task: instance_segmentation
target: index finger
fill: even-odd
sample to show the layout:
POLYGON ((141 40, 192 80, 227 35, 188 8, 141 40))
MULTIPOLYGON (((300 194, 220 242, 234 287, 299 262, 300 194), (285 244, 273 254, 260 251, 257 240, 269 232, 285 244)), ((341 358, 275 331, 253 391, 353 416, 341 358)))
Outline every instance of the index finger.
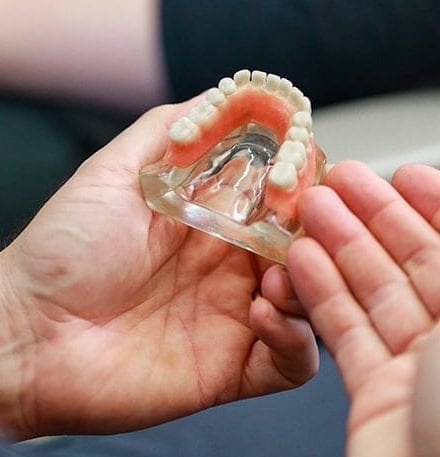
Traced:
POLYGON ((404 199, 391 185, 378 176, 365 165, 358 162, 343 162, 332 169, 325 179, 325 183, 336 191, 347 206, 365 225, 401 268, 409 277, 413 285, 430 312, 435 316, 440 315, 440 282, 432 280, 437 277, 440 270, 440 236, 432 226, 413 208, 404 199))

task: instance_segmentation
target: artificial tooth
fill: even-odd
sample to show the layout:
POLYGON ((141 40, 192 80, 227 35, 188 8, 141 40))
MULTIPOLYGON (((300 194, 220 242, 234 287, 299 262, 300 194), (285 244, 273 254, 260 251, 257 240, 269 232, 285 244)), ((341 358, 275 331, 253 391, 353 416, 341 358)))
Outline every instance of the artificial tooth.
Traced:
POLYGON ((294 163, 296 170, 301 170, 304 166, 306 162, 306 149, 303 143, 297 140, 286 140, 281 146, 276 156, 276 160, 279 161, 289 163, 294 163))
POLYGON ((198 124, 206 122, 216 111, 215 107, 205 99, 198 104, 192 108, 188 115, 189 119, 195 123, 198 124))
POLYGON ((310 112, 306 111, 297 111, 293 116, 291 122, 292 125, 300 127, 305 127, 310 133, 312 126, 312 118, 310 112))
POLYGON ((293 85, 291 81, 285 78, 282 78, 280 82, 278 90, 278 94, 282 97, 288 98, 286 97, 288 97, 290 93, 290 89, 291 89, 293 85))
POLYGON ((291 92, 297 94, 299 98, 300 97, 304 97, 304 95, 302 91, 298 88, 295 86, 294 86, 291 88, 291 92))
POLYGON ((226 77, 222 79, 219 82, 218 86, 221 92, 225 95, 230 95, 234 93, 237 89, 237 88, 236 84, 232 78, 226 77))
POLYGON ((278 75, 273 74, 269 74, 267 77, 266 84, 266 89, 271 92, 276 92, 278 89, 280 85, 281 79, 278 75))
POLYGON ((291 140, 297 140, 304 144, 305 147, 307 147, 309 142, 309 134, 308 130, 304 127, 292 126, 288 131, 288 138, 291 140))
POLYGON ((170 139, 176 142, 183 143, 190 141, 193 137, 197 130, 196 124, 187 117, 182 117, 171 125, 169 132, 170 139))
POLYGON ((235 82, 237 87, 240 87, 245 85, 250 82, 250 80, 251 74, 249 70, 245 69, 238 71, 235 73, 233 78, 235 82))
POLYGON ((198 105, 200 110, 202 111, 209 117, 215 113, 216 111, 215 107, 208 101, 206 100, 202 100, 198 105))
POLYGON ((304 104, 303 100, 304 98, 304 94, 296 87, 292 87, 291 89, 290 87, 290 92, 288 98, 289 103, 296 109, 302 109, 304 104))
POLYGON ((252 72, 252 77, 251 84, 256 88, 262 88, 265 86, 266 82, 266 78, 267 74, 266 73, 261 71, 256 70, 252 72))
POLYGON ((309 98, 304 96, 303 99, 303 110, 308 112, 311 113, 311 102, 309 98))
POLYGON ((220 89, 216 88, 212 88, 207 91, 206 100, 215 106, 219 106, 223 104, 225 102, 226 98, 222 91, 220 89))
POLYGON ((289 188, 294 187, 297 183, 298 179, 297 175, 297 171, 294 164, 279 161, 274 164, 271 169, 269 173, 269 180, 275 185, 282 188, 289 188))
POLYGON ((201 122, 203 120, 203 116, 201 112, 199 110, 197 106, 195 106, 190 110, 188 114, 188 118, 192 121, 197 124, 201 122))

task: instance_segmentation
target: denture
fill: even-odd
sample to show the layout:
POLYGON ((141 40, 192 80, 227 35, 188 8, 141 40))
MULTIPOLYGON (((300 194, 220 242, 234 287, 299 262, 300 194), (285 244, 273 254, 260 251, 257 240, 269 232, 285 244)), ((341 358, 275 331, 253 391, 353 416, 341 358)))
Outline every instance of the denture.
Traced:
POLYGON ((184 168, 193 164, 229 134, 244 125, 253 123, 261 126, 273 132, 280 147, 268 176, 265 194, 265 204, 285 217, 294 218, 296 214, 296 202, 300 192, 314 183, 316 170, 315 157, 315 148, 312 131, 311 104, 309 99, 287 79, 260 71, 239 70, 232 78, 222 78, 217 87, 209 89, 206 94, 206 98, 197 104, 189 113, 172 124, 169 133, 170 140, 164 161, 171 165, 184 168))
POLYGON ((245 69, 236 72, 233 76, 221 79, 216 87, 208 89, 203 100, 170 125, 168 147, 161 162, 145 168, 140 175, 147 202, 151 208, 167 214, 185 223, 276 261, 284 263, 287 246, 301 231, 296 215, 297 200, 303 190, 319 182, 325 162, 325 155, 314 142, 310 100, 286 78, 256 70, 251 72, 245 69))

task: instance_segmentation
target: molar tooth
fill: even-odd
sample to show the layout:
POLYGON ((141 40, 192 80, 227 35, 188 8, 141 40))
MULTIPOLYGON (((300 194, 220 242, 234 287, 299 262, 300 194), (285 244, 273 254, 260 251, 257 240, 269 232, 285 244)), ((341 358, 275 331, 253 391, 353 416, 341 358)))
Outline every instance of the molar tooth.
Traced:
POLYGON ((291 81, 285 78, 282 78, 279 85, 278 91, 278 95, 279 95, 286 98, 288 97, 290 93, 290 89, 291 89, 293 85, 291 81))
POLYGON ((180 121, 182 125, 189 129, 197 127, 194 124, 188 117, 184 116, 180 118, 180 121))
POLYGON ((187 117, 182 117, 172 124, 169 130, 169 135, 170 139, 176 142, 181 143, 186 143, 191 141, 197 131, 197 125, 187 117))
POLYGON ((264 87, 266 83, 266 78, 267 74, 266 73, 261 71, 256 70, 252 72, 252 76, 251 83, 255 88, 264 88, 264 87))
POLYGON ((275 185, 282 188, 290 188, 296 186, 298 180, 297 171, 294 165, 295 164, 278 161, 272 167, 269 173, 269 180, 275 185))
POLYGON ((276 92, 278 89, 280 85, 281 79, 278 75, 273 74, 269 74, 267 77, 266 84, 266 90, 270 91, 271 92, 276 92))
POLYGON ((210 102, 206 100, 202 100, 197 106, 199 107, 200 112, 204 113, 206 115, 205 116, 209 117, 215 113, 216 113, 216 109, 215 108, 210 102))
POLYGON ((304 127, 310 132, 312 128, 312 118, 310 112, 306 111, 297 111, 292 117, 291 121, 291 125, 297 126, 300 127, 304 127))
POLYGON ((204 119, 203 113, 200 110, 198 105, 196 105, 189 111, 188 116, 189 119, 196 124, 201 123, 204 119))
POLYGON ((290 92, 288 98, 289 103, 296 109, 298 110, 302 109, 304 104, 303 100, 304 98, 304 94, 296 87, 292 87, 291 89, 290 87, 290 92))
POLYGON ((309 133, 307 129, 303 127, 293 126, 288 131, 288 138, 291 140, 297 140, 304 144, 305 147, 307 147, 309 143, 309 133))
POLYGON ((189 119, 195 123, 200 124, 206 122, 216 111, 215 107, 210 103, 206 100, 202 100, 204 101, 199 102, 196 106, 192 108, 188 115, 189 119))
POLYGON ((211 103, 211 104, 215 106, 219 106, 223 104, 225 102, 226 98, 222 91, 220 89, 216 88, 212 88, 208 90, 206 97, 207 101, 211 103))
POLYGON ((250 81, 251 74, 249 70, 245 69, 238 71, 235 73, 233 78, 238 88, 245 85, 249 83, 250 81))
POLYGON ((306 163, 306 149, 303 143, 297 140, 294 141, 290 140, 286 140, 281 146, 276 156, 275 160, 288 163, 293 163, 298 171, 302 169, 306 163))
POLYGON ((225 95, 230 95, 234 93, 237 89, 237 88, 236 84, 232 78, 227 77, 220 79, 218 86, 221 92, 225 95))

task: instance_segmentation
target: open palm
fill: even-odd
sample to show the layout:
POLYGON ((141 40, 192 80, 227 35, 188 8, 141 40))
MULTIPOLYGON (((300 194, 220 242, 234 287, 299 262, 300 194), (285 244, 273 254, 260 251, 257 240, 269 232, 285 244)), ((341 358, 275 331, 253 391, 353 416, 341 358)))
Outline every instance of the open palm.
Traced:
MULTIPOLYGON (((393 187, 359 163, 348 162, 336 165, 326 178, 326 186, 307 190, 300 203, 300 215, 309 236, 294 243, 289 253, 289 267, 296 293, 309 313, 312 322, 336 360, 351 400, 347 447, 348 456, 409 457, 416 455, 438 455, 438 448, 436 453, 415 454, 414 423, 418 421, 414 394, 417 384, 420 356, 426 350, 440 313, 440 284, 437 277, 440 267, 440 206, 440 172, 423 166, 411 166, 401 169, 393 179, 393 187)), ((435 392, 430 397, 438 411, 439 404, 435 392)))
POLYGON ((33 382, 23 402, 27 424, 25 435, 73 432, 111 432, 143 427, 228 401, 293 387, 305 382, 317 369, 317 354, 313 334, 307 322, 273 306, 263 297, 251 302, 264 270, 262 259, 148 210, 139 187, 138 174, 142 164, 156 160, 165 151, 166 127, 181 107, 168 106, 150 112, 105 148, 92 156, 43 208, 29 226, 4 253, 11 262, 33 343, 33 356, 27 364, 26 376, 33 382))

